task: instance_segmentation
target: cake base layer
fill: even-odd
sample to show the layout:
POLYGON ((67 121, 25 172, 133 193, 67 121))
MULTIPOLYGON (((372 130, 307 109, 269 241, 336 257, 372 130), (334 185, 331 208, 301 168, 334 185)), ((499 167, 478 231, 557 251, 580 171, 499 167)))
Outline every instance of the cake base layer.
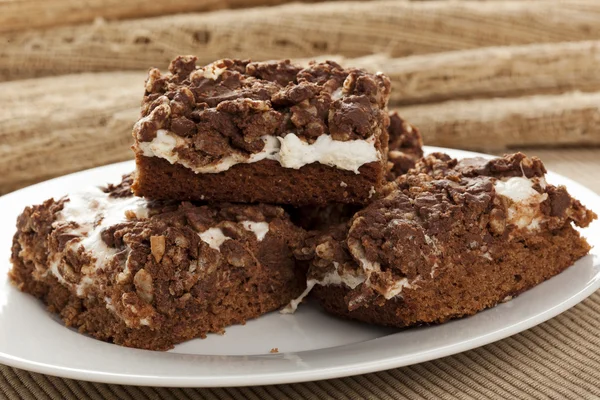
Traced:
POLYGON ((292 205, 325 205, 331 203, 366 204, 383 183, 385 179, 385 172, 381 163, 377 162, 365 164, 359 168, 359 174, 317 163, 306 165, 298 169, 285 168, 280 166, 278 162, 271 160, 264 160, 249 164, 239 164, 232 166, 229 170, 213 174, 197 174, 185 167, 157 157, 147 157, 138 155, 136 159, 137 167, 133 190, 136 195, 158 200, 171 199, 198 201, 287 204, 292 205))
POLYGON ((567 226, 555 232, 544 232, 534 236, 530 236, 523 240, 506 243, 502 253, 498 253, 493 261, 480 257, 469 259, 466 253, 464 259, 436 271, 435 279, 426 279, 417 283, 415 289, 405 288, 401 295, 389 300, 383 298, 350 311, 347 296, 350 291, 346 286, 315 286, 312 293, 326 311, 338 316, 375 324, 396 327, 442 323, 452 319, 468 316, 507 300, 558 274, 570 266, 577 260, 586 255, 591 248, 573 227, 567 226))
POLYGON ((11 277, 21 290, 42 300, 50 312, 58 315, 67 327, 77 328, 80 332, 101 340, 129 347, 151 350, 170 350, 175 344, 196 338, 205 338, 208 333, 222 333, 227 326, 244 323, 249 320, 279 309, 302 291, 304 276, 298 276, 298 285, 288 284, 283 287, 277 287, 268 293, 262 292, 267 286, 250 277, 243 277, 231 283, 230 291, 215 294, 221 300, 209 308, 203 309, 193 304, 176 310, 163 322, 159 331, 147 326, 130 328, 111 311, 107 308, 105 302, 95 298, 81 299, 51 276, 42 282, 34 280, 31 274, 34 267, 19 260, 13 263, 11 277))

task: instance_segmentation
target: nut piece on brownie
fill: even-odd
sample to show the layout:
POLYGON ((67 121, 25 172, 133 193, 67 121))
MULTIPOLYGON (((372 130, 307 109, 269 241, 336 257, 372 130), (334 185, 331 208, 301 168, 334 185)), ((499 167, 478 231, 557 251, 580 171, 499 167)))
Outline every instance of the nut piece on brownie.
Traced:
POLYGON ((387 109, 390 87, 390 80, 382 73, 372 74, 356 68, 345 69, 334 62, 312 63, 304 69, 287 61, 255 62, 225 59, 199 68, 194 56, 181 56, 170 62, 169 73, 163 74, 158 69, 151 69, 147 78, 141 116, 133 130, 137 169, 133 190, 137 195, 152 199, 167 199, 254 202, 300 205, 322 205, 332 202, 364 204, 386 180, 389 118, 387 109))
MULTIPOLYGON (((550 185, 544 180, 545 168, 539 159, 518 153, 491 160, 476 158, 459 161, 438 153, 424 158, 405 175, 399 178, 395 189, 355 214, 349 223, 339 225, 309 239, 303 253, 312 258, 306 295, 312 286, 312 293, 326 310, 334 314, 376 324, 401 327, 427 323, 438 323, 475 313, 512 297, 559 273, 587 254, 590 247, 573 226, 586 227, 597 216, 569 195, 564 187, 550 185)), ((287 309, 291 312, 301 299, 295 299, 287 309)))
POLYGON ((130 180, 125 179, 120 185, 73 194, 56 201, 51 199, 38 206, 27 207, 18 219, 18 230, 13 239, 11 280, 18 288, 39 298, 68 325, 97 338, 126 346, 165 351, 181 341, 204 336, 210 332, 222 332, 226 326, 241 323, 281 307, 300 294, 305 286, 305 271, 297 267, 292 253, 302 241, 303 231, 293 225, 281 207, 262 205, 241 205, 197 206, 183 202, 149 202, 131 195, 130 180))

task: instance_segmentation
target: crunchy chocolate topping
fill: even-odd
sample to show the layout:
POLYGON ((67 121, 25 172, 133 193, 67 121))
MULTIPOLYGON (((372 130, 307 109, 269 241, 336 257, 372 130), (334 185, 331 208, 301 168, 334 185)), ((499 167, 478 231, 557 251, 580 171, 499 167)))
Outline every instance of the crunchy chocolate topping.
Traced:
POLYGON ((180 157, 191 158, 199 165, 206 165, 234 152, 249 154, 260 152, 265 144, 260 137, 266 135, 284 136, 290 132, 311 143, 320 135, 329 134, 335 139, 341 141, 364 139, 373 135, 379 136, 388 124, 388 117, 385 110, 390 90, 390 80, 382 74, 371 74, 359 69, 344 69, 334 62, 312 63, 306 68, 293 65, 288 60, 260 62, 226 59, 201 67, 196 66, 196 56, 181 56, 172 61, 167 74, 151 68, 145 85, 146 91, 142 106, 141 118, 134 128, 134 136, 138 142, 151 142, 160 129, 168 130, 183 138, 189 138, 193 145, 175 149, 180 157))
POLYGON ((528 158, 525 154, 519 152, 490 160, 482 158, 469 158, 459 161, 455 169, 466 177, 480 176, 481 175, 499 178, 524 176, 528 178, 537 177, 543 177, 547 171, 539 158, 535 157, 528 158))
POLYGON ((395 112, 390 113, 390 125, 388 129, 389 136, 388 169, 387 179, 391 181, 404 174, 410 169, 414 167, 416 162, 423 157, 422 143, 422 139, 418 129, 408 123, 395 112))
POLYGON ((132 196, 131 186, 133 182, 133 173, 122 175, 122 181, 117 184, 108 184, 105 188, 101 189, 111 197, 116 198, 128 197, 132 196))
POLYGON ((421 136, 418 129, 410 124, 399 116, 397 112, 390 112, 390 125, 388 129, 389 137, 389 149, 406 152, 412 154, 416 154, 419 158, 423 156, 422 144, 423 145, 421 136))
POLYGON ((282 86, 286 86, 290 83, 294 83, 298 74, 302 69, 298 66, 291 64, 289 60, 285 60, 280 62, 274 62, 270 61, 266 62, 254 62, 247 64, 245 71, 241 70, 240 72, 245 72, 249 75, 263 80, 275 82, 282 86))

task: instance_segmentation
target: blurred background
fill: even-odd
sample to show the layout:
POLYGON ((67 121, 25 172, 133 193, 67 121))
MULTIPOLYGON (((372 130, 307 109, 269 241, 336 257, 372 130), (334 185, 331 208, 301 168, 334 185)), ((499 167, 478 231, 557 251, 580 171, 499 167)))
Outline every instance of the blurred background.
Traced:
POLYGON ((390 107, 420 129, 427 145, 483 151, 496 154, 518 150, 541 157, 549 168, 580 181, 600 193, 600 146, 600 112, 600 0, 514 0, 357 1, 291 2, 283 0, 181 0, 159 1, 135 0, 0 0, 0 194, 52 177, 87 168, 132 158, 130 129, 138 117, 146 72, 150 66, 166 70, 170 60, 180 54, 197 54, 200 64, 228 57, 258 60, 288 58, 302 61, 332 59, 348 65, 386 73, 394 81, 390 107))

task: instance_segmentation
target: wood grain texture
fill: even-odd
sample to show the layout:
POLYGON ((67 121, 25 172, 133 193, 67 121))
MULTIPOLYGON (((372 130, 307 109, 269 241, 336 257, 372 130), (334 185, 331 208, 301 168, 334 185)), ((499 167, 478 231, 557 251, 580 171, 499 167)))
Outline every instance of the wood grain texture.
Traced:
POLYGON ((383 53, 395 57, 475 48, 485 46, 500 46, 600 39, 600 3, 595 0, 574 0, 570 2, 520 1, 443 1, 421 2, 389 1, 367 2, 330 2, 315 4, 290 4, 276 7, 232 10, 110 22, 100 20, 90 24, 0 34, 0 81, 78 72, 142 69, 166 65, 175 56, 181 54, 198 54, 202 63, 225 57, 248 57, 256 60, 292 57, 312 57, 322 54, 337 54, 347 57, 358 57, 376 53, 383 53))
POLYGON ((600 41, 583 41, 513 46, 491 47, 397 58, 391 58, 384 55, 375 55, 352 59, 331 57, 346 65, 361 67, 371 71, 383 71, 392 79, 392 89, 390 104, 402 105, 437 102, 453 99, 508 97, 536 94, 555 94, 577 90, 589 92, 600 90, 600 41))
POLYGON ((461 100, 399 108, 398 112, 407 120, 419 128, 426 144, 447 147, 491 151, 506 148, 529 146, 551 146, 600 145, 600 92, 586 93, 573 92, 557 95, 542 95, 521 97, 517 98, 461 100))
POLYGON ((0 194, 31 183, 83 169, 132 158, 130 147, 132 143, 131 129, 139 114, 139 103, 143 93, 143 81, 145 74, 139 73, 87 74, 4 83, 0 87, 3 94, 0 98, 0 148, 0 194))
MULTIPOLYGON (((159 1, 135 0, 88 0, 84 1, 62 0, 2 0, 0 4, 0 32, 19 31, 33 29, 46 28, 91 22, 98 18, 112 20, 140 18, 187 12, 202 12, 223 9, 229 9, 276 5, 289 2, 289 0, 181 0, 159 1)), ((314 2, 320 0, 296 0, 294 1, 314 2)))

